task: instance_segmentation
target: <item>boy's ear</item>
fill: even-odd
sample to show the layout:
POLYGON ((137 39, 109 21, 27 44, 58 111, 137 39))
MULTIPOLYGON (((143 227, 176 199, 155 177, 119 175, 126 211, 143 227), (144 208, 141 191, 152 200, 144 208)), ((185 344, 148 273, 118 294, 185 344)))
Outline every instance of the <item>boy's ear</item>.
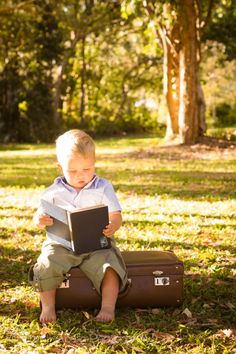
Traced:
POLYGON ((59 163, 58 161, 56 164, 59 171, 62 172, 62 168, 60 164, 59 163))

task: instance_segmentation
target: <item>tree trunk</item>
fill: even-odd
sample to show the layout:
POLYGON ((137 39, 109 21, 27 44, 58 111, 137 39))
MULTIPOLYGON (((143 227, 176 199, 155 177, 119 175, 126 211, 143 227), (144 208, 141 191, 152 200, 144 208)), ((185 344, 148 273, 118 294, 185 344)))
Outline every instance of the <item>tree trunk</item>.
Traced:
POLYGON ((81 58, 82 62, 81 73, 81 79, 80 77, 81 82, 80 86, 81 90, 81 97, 79 110, 80 112, 80 122, 82 127, 84 127, 85 123, 84 115, 85 107, 85 91, 86 73, 86 67, 85 48, 85 39, 86 39, 85 35, 82 36, 81 45, 81 58))
POLYGON ((198 74, 197 51, 196 19, 194 4, 194 0, 180 0, 181 24, 180 30, 181 32, 181 41, 182 47, 179 54, 180 82, 180 90, 179 125, 179 129, 180 141, 185 144, 190 144, 195 143, 199 134, 198 129, 198 119, 199 115, 198 110, 198 74))
POLYGON ((205 134, 207 128, 205 116, 206 110, 206 105, 203 90, 200 81, 199 72, 198 70, 197 81, 197 95, 198 99, 197 103, 199 108, 198 109, 198 130, 199 136, 201 136, 205 134))
POLYGON ((58 66, 56 76, 56 80, 54 85, 55 89, 54 100, 54 107, 53 105, 54 111, 54 124, 59 127, 61 125, 62 115, 61 111, 62 103, 61 95, 63 86, 63 76, 65 72, 65 70, 68 64, 69 60, 71 56, 71 52, 73 52, 78 41, 80 37, 79 33, 75 33, 75 36, 71 44, 71 48, 66 51, 63 59, 60 65, 58 66))
MULTIPOLYGON (((199 9, 200 3, 195 0, 182 0, 175 2, 168 1, 164 3, 161 12, 159 7, 155 8, 154 2, 145 1, 144 6, 151 20, 156 22, 154 29, 155 34, 161 41, 164 54, 163 69, 163 91, 166 98, 169 114, 167 118, 167 124, 166 139, 169 140, 177 137, 180 142, 184 144, 190 144, 195 143, 198 137, 202 135, 206 131, 205 114, 205 102, 200 80, 199 73, 201 29, 202 23, 202 15, 199 9), (156 13, 162 13, 158 19, 156 13), (198 10, 198 15, 196 12, 196 7, 198 10)), ((209 20, 214 0, 210 0, 207 17, 203 23, 209 20)))
MULTIPOLYGON (((179 39, 179 27, 177 22, 172 28, 171 21, 167 21, 165 28, 159 22, 155 31, 156 36, 161 39, 164 56, 163 61, 163 93, 166 99, 168 109, 166 139, 168 140, 173 139, 177 135, 179 130, 178 125, 179 97, 179 79, 178 56, 178 52, 175 47, 173 43, 179 39)), ((167 18, 169 13, 171 12, 171 8, 170 4, 165 4, 163 7, 163 15, 167 18)), ((147 6, 147 11, 152 18, 154 15, 153 9, 147 6)))
POLYGON ((55 85, 54 104, 54 124, 59 127, 61 122, 61 111, 60 113, 61 101, 62 83, 62 76, 64 71, 67 64, 67 60, 63 60, 62 64, 57 68, 57 79, 55 85))
POLYGON ((179 70, 177 65, 176 67, 176 56, 172 52, 170 45, 166 44, 166 53, 164 53, 164 64, 163 62, 164 70, 164 94, 166 98, 167 105, 169 114, 167 118, 167 127, 166 138, 170 139, 175 136, 178 132, 178 122, 179 100, 179 70))

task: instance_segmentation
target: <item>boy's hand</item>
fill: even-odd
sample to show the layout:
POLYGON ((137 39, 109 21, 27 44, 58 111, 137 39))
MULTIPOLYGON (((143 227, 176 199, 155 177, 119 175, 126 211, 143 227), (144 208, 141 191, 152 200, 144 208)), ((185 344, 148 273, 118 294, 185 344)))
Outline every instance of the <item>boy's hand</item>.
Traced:
POLYGON ((33 219, 34 224, 39 228, 46 228, 44 227, 49 226, 53 225, 53 219, 48 215, 44 213, 38 213, 36 212, 33 219))
POLYGON ((107 237, 112 237, 114 234, 120 227, 122 223, 122 219, 121 212, 119 211, 116 211, 109 213, 109 223, 105 228, 103 231, 103 234, 107 237))
POLYGON ((107 225, 103 231, 103 234, 107 237, 112 237, 114 234, 117 228, 116 227, 114 223, 110 222, 109 223, 108 225, 107 225))

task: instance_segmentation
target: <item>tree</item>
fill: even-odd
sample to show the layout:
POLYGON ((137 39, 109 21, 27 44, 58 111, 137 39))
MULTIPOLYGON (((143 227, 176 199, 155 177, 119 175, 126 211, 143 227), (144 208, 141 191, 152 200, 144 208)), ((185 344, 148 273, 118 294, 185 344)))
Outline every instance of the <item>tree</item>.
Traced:
POLYGON ((160 0, 114 0, 109 2, 96 0, 64 0, 59 2, 55 0, 38 0, 30 1, 10 0, 6 2, 0 1, 0 126, 2 139, 24 141, 51 141, 60 130, 78 126, 88 129, 93 132, 112 133, 139 131, 143 129, 158 128, 157 116, 153 115, 154 109, 145 105, 150 97, 158 104, 162 84, 165 94, 168 110, 166 137, 187 144, 193 144, 205 131, 205 102, 201 85, 199 70, 201 63, 201 43, 206 38, 218 39, 227 44, 227 55, 230 60, 235 52, 234 36, 227 36, 227 29, 229 24, 233 34, 235 30, 234 21, 230 16, 235 17, 233 0, 226 0, 222 3, 218 0, 160 0), (213 25, 203 38, 204 33, 212 13, 213 3, 216 9, 213 18, 213 25), (161 81, 161 65, 163 65, 163 80, 161 81), (220 32, 221 26, 225 31, 220 32))
POLYGON ((24 6, 28 7, 28 2, 25 2, 21 5, 16 3, 14 8, 14 6, 1 5, 0 10, 0 70, 0 119, 1 135, 5 142, 12 140, 18 141, 19 137, 17 126, 19 126, 20 118, 19 103, 22 84, 22 74, 23 70, 21 57, 23 54, 25 46, 28 44, 27 35, 28 26, 23 27, 23 21, 27 18, 24 16, 17 16, 16 12, 19 8, 23 10, 24 6))
MULTIPOLYGON (((163 50, 163 88, 167 103, 169 114, 167 118, 167 131, 166 135, 167 139, 172 139, 177 136, 180 142, 186 144, 191 144, 196 142, 199 136, 203 134, 206 130, 205 121, 205 104, 199 76, 200 51, 201 39, 203 30, 209 20, 213 4, 213 0, 209 0, 207 6, 201 7, 201 1, 193 0, 166 1, 158 2, 151 0, 141 1, 137 0, 133 3, 141 14, 144 9, 148 20, 152 23, 156 38, 163 50)), ((133 9, 129 1, 124 2, 129 4, 128 13, 131 14, 133 9)))
POLYGON ((12 141, 51 141, 56 128, 51 119, 53 112, 52 108, 53 96, 53 77, 52 72, 53 64, 57 61, 60 54, 60 39, 61 35, 57 20, 55 16, 52 4, 47 1, 41 0, 33 1, 17 2, 13 5, 11 1, 7 2, 9 6, 0 7, 1 42, 0 51, 0 109, 1 137, 5 142, 12 141))

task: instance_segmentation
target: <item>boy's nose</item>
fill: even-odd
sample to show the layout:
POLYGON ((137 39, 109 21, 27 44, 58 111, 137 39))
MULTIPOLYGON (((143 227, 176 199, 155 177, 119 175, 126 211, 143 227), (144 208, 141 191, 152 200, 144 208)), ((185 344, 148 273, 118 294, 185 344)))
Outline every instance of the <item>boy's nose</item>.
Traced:
POLYGON ((79 179, 83 179, 84 177, 84 172, 83 171, 79 171, 77 174, 77 178, 79 179))

